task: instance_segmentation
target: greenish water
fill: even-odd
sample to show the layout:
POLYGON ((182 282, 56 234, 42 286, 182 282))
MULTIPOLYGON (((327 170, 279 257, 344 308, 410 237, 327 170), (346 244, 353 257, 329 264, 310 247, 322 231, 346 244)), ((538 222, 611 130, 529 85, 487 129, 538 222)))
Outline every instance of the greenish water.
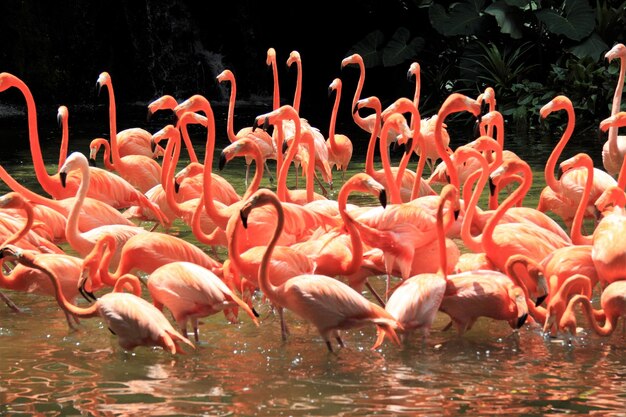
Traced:
MULTIPOLYGON (((239 324, 229 324, 221 314, 202 319, 198 348, 186 355, 173 356, 159 349, 137 348, 131 353, 120 349, 115 338, 98 319, 82 319, 79 331, 70 331, 55 301, 41 296, 5 291, 24 311, 17 314, 0 303, 0 415, 15 416, 37 415, 56 416, 86 415, 101 416, 156 415, 267 416, 472 415, 590 415, 623 416, 626 403, 624 384, 626 369, 624 334, 621 330, 608 339, 585 332, 570 340, 545 338, 538 328, 528 324, 513 334, 508 324, 482 319, 461 339, 452 331, 441 331, 447 322, 445 315, 438 316, 429 341, 424 345, 417 338, 401 347, 386 343, 376 351, 369 350, 376 337, 373 328, 345 332, 347 347, 331 355, 313 327, 286 312, 291 332, 288 342, 281 342, 279 320, 257 294, 254 301, 261 316, 259 328, 242 315, 239 324)), ((24 126, 10 131, 1 128, 4 143, 20 144, 0 154, 3 166, 26 186, 36 189, 24 126)), ((550 149, 548 139, 536 138, 509 142, 533 165, 535 180, 526 204, 534 207, 543 184, 542 166, 550 149), (531 144, 547 142, 545 146, 532 149, 531 144)), ((87 152, 88 139, 106 133, 106 123, 91 124, 73 129, 69 149, 87 152)), ((49 172, 53 173, 58 154, 58 128, 52 126, 40 131, 49 172)), ((220 172, 240 193, 243 189, 243 161, 237 159, 220 172)), ((349 175, 362 169, 364 146, 355 155, 349 175)), ((177 234, 196 242, 184 224, 176 222, 177 234)), ((120 121, 120 128, 141 125, 142 120, 120 121)), ((371 278, 375 288, 383 289, 384 277, 371 278)), ((196 150, 202 150, 202 136, 196 136, 196 150)), ((216 154, 226 143, 222 136, 216 154)), ((159 129, 153 121, 149 130, 159 129)), ((335 180, 335 193, 341 181, 335 180)), ((272 185, 264 179, 264 186, 272 185)))

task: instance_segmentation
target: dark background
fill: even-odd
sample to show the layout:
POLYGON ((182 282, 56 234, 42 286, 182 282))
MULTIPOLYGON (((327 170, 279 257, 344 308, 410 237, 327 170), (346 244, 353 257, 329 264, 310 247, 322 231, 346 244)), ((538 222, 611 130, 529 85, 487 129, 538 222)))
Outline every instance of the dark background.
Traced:
MULTIPOLYGON (((401 25, 419 26, 419 22, 406 22, 408 3, 400 1, 327 1, 305 2, 225 1, 149 1, 145 0, 85 2, 77 1, 52 2, 7 0, 0 16, 0 33, 4 42, 0 50, 1 70, 19 76, 30 88, 39 107, 54 116, 59 105, 67 105, 72 114, 79 114, 86 107, 107 105, 106 97, 97 97, 95 85, 99 72, 108 71, 111 75, 118 103, 147 103, 164 94, 171 94, 181 100, 199 92, 214 102, 228 101, 227 90, 218 86, 215 76, 225 68, 231 69, 237 79, 237 101, 267 102, 271 97, 273 83, 271 73, 265 63, 267 48, 276 48, 280 82, 282 104, 291 104, 296 80, 296 66, 288 69, 285 63, 292 49, 300 52, 303 64, 303 89, 301 114, 316 123, 327 125, 332 103, 328 96, 328 86, 335 76, 344 80, 342 114, 349 114, 349 107, 358 77, 356 65, 340 70, 341 60, 349 54, 351 46, 375 29, 391 32, 401 25)), ((363 96, 377 94, 384 103, 403 95, 412 97, 414 86, 406 78, 409 62, 402 66, 368 69, 363 96)), ((14 91, 6 91, 0 98, 0 104, 23 105, 23 98, 14 91)))

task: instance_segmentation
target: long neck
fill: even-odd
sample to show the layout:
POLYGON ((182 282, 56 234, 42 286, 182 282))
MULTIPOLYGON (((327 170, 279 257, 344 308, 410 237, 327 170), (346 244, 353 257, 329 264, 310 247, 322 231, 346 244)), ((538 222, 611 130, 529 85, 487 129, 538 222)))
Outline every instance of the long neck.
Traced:
POLYGON ((43 205, 52 209, 60 213, 65 216, 67 214, 67 210, 57 201, 40 195, 23 186, 19 183, 0 165, 0 177, 12 190, 21 194, 25 198, 33 203, 43 205))
POLYGON ((113 166, 117 167, 120 163, 121 158, 119 152, 117 141, 117 135, 116 112, 116 105, 114 93, 112 84, 109 78, 109 80, 105 82, 107 89, 109 97, 109 120, 110 136, 111 148, 112 162, 113 166))
POLYGON ((606 319, 602 327, 595 318, 600 312, 594 310, 588 297, 577 295, 571 299, 570 304, 573 310, 576 303, 580 303, 582 307, 582 310, 593 330, 600 336, 609 336, 614 332, 618 316, 610 315, 606 315, 606 319))
POLYGON ((105 139, 101 138, 97 139, 95 139, 96 143, 103 147, 103 157, 104 165, 107 170, 112 171, 114 170, 114 166, 111 161, 111 150, 109 142, 105 139))
POLYGON ((335 131, 337 115, 339 107, 341 95, 341 84, 340 82, 335 85, 335 98, 331 114, 329 126, 329 134, 328 139, 331 150, 334 154, 338 152, 337 145, 335 139, 335 131))
POLYGON ((391 123, 384 123, 382 128, 381 135, 379 142, 379 148, 383 170, 385 176, 386 186, 390 195, 391 204, 402 204, 400 189, 397 184, 392 172, 391 165, 387 143, 387 136, 391 128, 391 123))
POLYGON ((59 156, 58 169, 60 169, 65 161, 67 156, 68 148, 69 136, 68 121, 68 117, 67 110, 60 113, 60 117, 62 129, 61 145, 60 146, 59 156))
POLYGON ((337 198, 339 212, 345 226, 350 236, 352 251, 351 253, 352 257, 349 263, 345 268, 341 275, 351 275, 357 272, 362 263, 363 257, 363 242, 355 225, 355 221, 346 211, 348 197, 351 191, 350 187, 345 185, 341 188, 337 198))
POLYGON ((523 181, 518 188, 505 199, 488 221, 482 234, 482 245, 485 252, 488 252, 495 247, 495 243, 493 239, 493 233, 496 226, 509 208, 515 205, 518 199, 523 198, 527 193, 532 183, 532 172, 527 164, 522 164, 521 166, 523 181))
POLYGON ((462 224, 461 235, 463 242, 467 248, 473 252, 479 253, 484 251, 483 247, 481 235, 474 237, 471 233, 471 228, 477 208, 479 198, 488 180, 489 170, 486 160, 481 156, 477 155, 477 159, 481 165, 480 176, 469 200, 465 196, 470 191, 477 174, 470 175, 466 180, 463 190, 465 206, 465 212, 462 224))
POLYGON ((237 138, 234 129, 234 110, 236 95, 236 86, 235 79, 229 75, 226 80, 230 81, 231 85, 231 89, 229 99, 228 111, 227 120, 227 134, 229 139, 231 143, 237 140, 237 138))
POLYGON ((545 322, 547 315, 547 309, 537 307, 531 300, 528 288, 519 275, 515 267, 518 263, 521 264, 524 269, 528 269, 528 263, 530 259, 525 257, 521 258, 522 255, 512 255, 516 257, 516 259, 512 261, 511 260, 507 261, 505 274, 512 280, 514 284, 518 286, 523 290, 527 303, 528 310, 531 316, 536 320, 540 322, 545 322))
POLYGON ((116 282, 113 289, 113 292, 123 292, 127 288, 126 285, 130 285, 133 294, 137 296, 141 296, 142 290, 139 279, 137 276, 128 273, 121 276, 116 282))
MULTIPOLYGON (((300 119, 295 113, 292 118, 294 125, 294 137, 291 142, 287 154, 282 162, 278 175, 277 182, 277 195, 280 201, 287 201, 287 181, 288 171, 292 161, 296 154, 301 140, 301 124, 300 119)), ((280 119, 276 125, 279 133, 282 137, 282 128, 279 126, 283 123, 280 119)))
POLYGON ((587 245, 592 244, 593 235, 583 235, 582 230, 582 225, 585 213, 587 209, 589 198, 593 184, 594 172, 593 162, 589 159, 586 158, 583 160, 584 166, 587 170, 587 177, 583 194, 582 195, 577 207, 570 231, 571 242, 577 245, 587 245))
POLYGON ((293 108, 299 113, 300 106, 302 87, 302 68, 301 61, 298 59, 295 61, 297 70, 297 77, 295 91, 294 95, 293 108))
POLYGON ((435 143, 437 151, 440 157, 445 164, 451 184, 460 189, 460 184, 455 165, 451 159, 444 145, 443 138, 443 124, 445 119, 450 113, 448 109, 443 108, 439 111, 434 130, 435 143))
POLYGON ((573 108, 569 106, 565 108, 568 116, 568 120, 566 128, 561 138, 553 150, 549 157, 544 170, 544 174, 547 185, 556 193, 560 193, 561 189, 560 183, 556 178, 554 172, 557 162, 563 150, 570 138, 573 132, 575 124, 575 117, 573 108))
POLYGON ((259 189, 263 174, 264 165, 263 162, 263 158, 260 150, 257 145, 253 145, 249 151, 255 161, 255 173, 251 183, 246 190, 241 200, 244 201, 259 189))
POLYGON ((80 212, 88 192, 90 176, 89 172, 89 168, 87 164, 81 164, 80 167, 81 181, 77 191, 76 199, 70 211, 65 230, 66 238, 71 247, 78 251, 78 248, 83 248, 90 245, 89 241, 83 236, 78 227, 80 212))
POLYGON ((26 202, 20 206, 25 212, 26 216, 26 220, 24 224, 20 229, 16 231, 3 242, 1 246, 3 247, 10 244, 17 242, 23 238, 31 229, 33 225, 34 221, 34 215, 33 208, 31 204, 26 202))
POLYGON ((381 129, 380 125, 381 113, 381 108, 380 101, 374 99, 372 106, 375 112, 375 124, 371 134, 367 149, 365 165, 365 172, 371 176, 375 176, 374 161, 375 148, 377 139, 381 129))
POLYGON ((182 137, 182 139, 187 149, 190 160, 190 162, 197 163, 199 162, 198 158, 195 152, 186 124, 181 124, 180 128, 182 137))
POLYGON ((314 197, 314 182, 313 184, 315 173, 315 149, 314 140, 312 134, 307 130, 301 134, 301 140, 303 140, 308 149, 309 159, 307 167, 306 176, 306 201, 309 202, 313 201, 314 197))
MULTIPOLYGON (((616 88, 614 94, 611 110, 612 117, 620 111, 622 94, 623 93, 624 81, 626 70, 626 59, 620 57, 620 70, 619 74, 616 88)), ((609 146, 616 148, 617 146, 618 126, 613 126, 609 128, 608 136, 609 146)))
MULTIPOLYGON (((166 148, 166 155, 164 155, 164 165, 166 156, 169 156, 169 161, 167 165, 168 171, 165 178, 165 182, 162 181, 166 197, 167 203, 177 217, 182 217, 187 213, 175 198, 174 179, 175 171, 180 155, 180 138, 179 134, 173 134, 169 139, 166 148)), ((179 130, 174 129, 176 133, 179 130)))
POLYGON ((280 106, 280 101, 279 82, 277 66, 275 56, 270 63, 271 68, 273 77, 273 110, 277 110, 280 106))
MULTIPOLYGON (((398 167, 396 174, 396 184, 398 188, 401 188, 402 183, 404 174, 409 161, 414 152, 416 146, 418 142, 416 137, 420 135, 421 119, 416 107, 412 106, 407 109, 411 114, 411 129, 413 132, 410 149, 405 150, 398 167)), ((420 180, 416 177, 414 182, 420 180)))
MULTIPOLYGON (((422 181, 422 176, 426 163, 426 159, 425 154, 419 157, 418 163, 416 168, 415 179, 414 181, 410 199, 413 200, 419 197, 419 194, 422 181)), ((425 149, 425 143, 423 135, 419 132, 414 131, 414 136, 413 141, 416 143, 412 147, 413 150, 417 146, 421 149, 425 149)))
POLYGON ((259 270, 259 286, 261 290, 272 302, 276 296, 277 287, 272 284, 269 275, 269 264, 273 251, 282 232, 284 225, 284 213, 280 201, 277 199, 271 199, 271 203, 276 208, 277 214, 277 221, 275 231, 264 253, 259 270))
POLYGON ((27 85, 16 77, 13 85, 21 91, 26 101, 29 132, 29 139, 30 147, 35 173, 38 180, 43 189, 50 195, 56 195, 54 191, 58 185, 47 172, 44 163, 39 141, 37 119, 36 106, 32 95, 27 85))
MULTIPOLYGON (((364 84, 365 76, 365 67, 362 59, 359 59, 357 63, 359 67, 359 77, 352 103, 352 111, 356 108, 357 103, 360 99, 360 95, 361 95, 364 84)), ((355 123, 362 129, 368 131, 369 129, 368 125, 364 118, 360 116, 358 110, 353 112, 352 116, 355 123)), ((377 122, 381 121, 379 118, 377 122)))
POLYGON ((438 241, 439 257, 439 261, 438 274, 442 275, 447 281, 447 262, 446 239, 446 234, 444 228, 444 209, 446 201, 451 201, 450 194, 445 194, 441 197, 441 201, 439 203, 436 215, 436 224, 438 241))
POLYGON ((207 136, 205 148, 205 153, 203 179, 203 201, 206 212, 222 230, 225 230, 229 217, 222 208, 218 208, 214 202, 212 187, 212 172, 213 156, 215 144, 215 125, 213 113, 211 107, 204 104, 202 109, 207 116, 207 136))
MULTIPOLYGON (((97 275, 103 284, 114 287, 120 275, 116 272, 112 274, 110 270, 111 261, 117 249, 117 243, 114 238, 107 238, 106 242, 102 242, 101 259, 97 271, 97 275)), ((97 253, 99 249, 93 248, 91 253, 97 253)), ((95 246, 99 246, 97 242, 95 246)))

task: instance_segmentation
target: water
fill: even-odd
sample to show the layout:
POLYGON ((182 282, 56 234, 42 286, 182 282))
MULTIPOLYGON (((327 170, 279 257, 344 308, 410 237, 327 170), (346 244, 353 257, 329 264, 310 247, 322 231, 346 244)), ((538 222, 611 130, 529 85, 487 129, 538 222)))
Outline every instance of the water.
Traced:
MULTIPOLYGON (((93 416, 161 415, 262 416, 471 415, 590 415, 625 416, 626 396, 623 383, 626 373, 624 331, 619 331, 609 338, 601 338, 585 331, 571 339, 546 339, 536 326, 528 324, 514 334, 508 324, 482 319, 460 339, 453 330, 442 331, 448 320, 439 314, 429 341, 424 345, 417 336, 402 348, 386 342, 379 350, 370 351, 376 335, 372 328, 344 332, 347 346, 331 355, 313 327, 286 312, 291 334, 287 342, 281 342, 279 320, 258 295, 254 301, 261 316, 258 328, 243 314, 238 324, 229 324, 221 313, 202 320, 197 348, 185 355, 173 356, 159 349, 140 347, 125 353, 99 319, 83 319, 79 331, 70 331, 55 301, 41 296, 5 291, 24 311, 17 314, 0 304, 0 415, 93 416)), ((2 123, 3 142, 17 145, 0 155, 4 167, 32 189, 37 189, 26 143, 25 119, 2 123)), ((541 168, 553 143, 542 138, 506 141, 531 162, 535 172, 534 198, 543 187, 541 168), (523 153, 530 145, 547 142, 541 149, 523 153)), ((107 134, 106 118, 71 126, 70 149, 86 151, 89 138, 107 134)), ((59 129, 50 123, 40 129, 48 171, 53 172, 58 157, 59 129)), ((234 161, 221 172, 241 192, 243 188, 243 161, 234 161)), ((146 126, 153 132, 165 123, 163 118, 148 124, 141 118, 121 119, 118 127, 146 126)), ((361 169, 365 149, 358 149, 349 174, 361 169)), ((184 223, 175 223, 180 236, 192 238, 184 223)), ((375 287, 383 289, 384 278, 372 278, 375 287)), ((197 150, 202 150, 202 139, 196 134, 197 150)), ((221 108, 215 112, 221 122, 224 112, 221 108)), ((227 143, 221 138, 216 153, 227 143)))

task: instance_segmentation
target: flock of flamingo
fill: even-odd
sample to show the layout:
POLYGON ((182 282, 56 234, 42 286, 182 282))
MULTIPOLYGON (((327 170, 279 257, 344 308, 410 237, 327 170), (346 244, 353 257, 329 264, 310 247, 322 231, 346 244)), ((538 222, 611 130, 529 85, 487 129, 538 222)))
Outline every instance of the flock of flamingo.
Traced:
MULTIPOLYGON (((532 183, 532 168, 515 153, 504 149, 504 125, 492 87, 475 98, 452 92, 433 117, 422 118, 419 112, 420 66, 413 62, 407 74, 417 82, 414 98, 402 97, 384 109, 376 96, 360 98, 366 74, 363 59, 357 53, 342 60, 341 67, 359 66, 359 78, 352 104, 354 122, 370 135, 364 171, 345 177, 353 152, 351 139, 334 131, 343 85, 338 77, 328 87, 335 97, 327 138, 299 114, 302 72, 300 53, 292 51, 286 63, 298 67, 293 105, 281 105, 275 49, 268 49, 266 63, 273 71, 273 110, 256 118, 253 125, 234 132, 235 74, 225 69, 216 80, 231 85, 226 133, 231 143, 220 152, 219 169, 236 157, 245 157, 245 193, 241 195, 213 169, 216 133, 214 113, 208 98, 197 94, 181 102, 166 95, 149 104, 149 112, 172 111, 178 120, 153 134, 139 127, 117 131, 115 98, 110 74, 100 73, 97 85, 108 90, 110 137, 93 139, 87 156, 79 151, 67 155, 68 109, 62 106, 57 114, 64 130, 57 174, 47 173, 39 143, 35 102, 27 85, 13 74, 0 73, 0 92, 15 87, 26 99, 30 146, 36 177, 47 197, 22 186, 0 165, 0 176, 12 190, 0 198, 2 288, 55 297, 72 331, 80 327, 79 318, 100 317, 126 351, 141 346, 160 347, 175 355, 193 349, 200 338, 199 319, 222 312, 227 320, 237 324, 242 310, 256 326, 260 325, 253 295, 258 290, 280 318, 282 339, 289 337, 285 308, 314 326, 330 351, 345 346, 340 331, 370 325, 376 328, 375 350, 387 339, 397 344, 410 343, 416 331, 426 343, 438 311, 446 314, 461 337, 481 317, 507 322, 515 331, 528 322, 550 337, 576 333, 583 315, 593 332, 606 337, 615 331, 618 319, 626 316, 626 163, 626 136, 618 136, 618 128, 626 125, 626 112, 619 111, 626 66, 626 46, 617 43, 605 56, 610 61, 619 57, 621 68, 611 114, 599 126, 609 134, 602 152, 604 169, 597 168, 588 154, 580 153, 556 165, 576 125, 573 105, 566 96, 557 96, 541 108, 542 119, 556 112, 567 114, 567 124, 545 167, 545 185, 537 209, 521 204, 532 183), (467 111, 479 119, 480 136, 452 150, 445 120, 450 115, 467 111), (205 161, 197 159, 187 126, 200 125, 206 129, 205 161), (202 247, 168 233, 175 220, 186 222, 202 247), (389 144, 405 143, 405 153, 396 167, 390 163, 389 144), (351 193, 369 194, 379 203, 369 206, 348 203, 351 193), (286 186, 291 164, 303 175, 304 188, 286 186), (328 188, 333 186, 333 167, 343 175, 336 201, 328 198, 328 188), (379 295, 368 279, 386 276, 385 292, 379 295), (275 183, 275 190, 259 187, 265 174, 275 183), (190 163, 177 171, 182 150, 186 149, 190 163), (93 166, 101 149, 105 152, 103 169, 93 166), (487 207, 479 207, 485 185, 489 184, 487 207), (214 249, 223 248, 228 256, 221 262, 214 249), (412 156, 419 157, 415 171, 408 168, 412 156), (58 244, 68 244, 73 254, 65 253, 58 244), (547 214, 548 210, 563 219, 561 224, 547 214), (377 151, 383 168, 373 166, 377 151), (268 160, 276 160, 276 171, 272 174, 268 160), (77 305, 80 295, 91 304, 77 305), (594 294, 599 295, 600 307, 594 306, 594 294), (152 229, 139 226, 154 221, 152 229), (593 223, 591 235, 583 229, 593 223), (498 195, 509 192, 500 204, 498 195)), ((9 308, 20 311, 7 294, 0 293, 9 308)))

